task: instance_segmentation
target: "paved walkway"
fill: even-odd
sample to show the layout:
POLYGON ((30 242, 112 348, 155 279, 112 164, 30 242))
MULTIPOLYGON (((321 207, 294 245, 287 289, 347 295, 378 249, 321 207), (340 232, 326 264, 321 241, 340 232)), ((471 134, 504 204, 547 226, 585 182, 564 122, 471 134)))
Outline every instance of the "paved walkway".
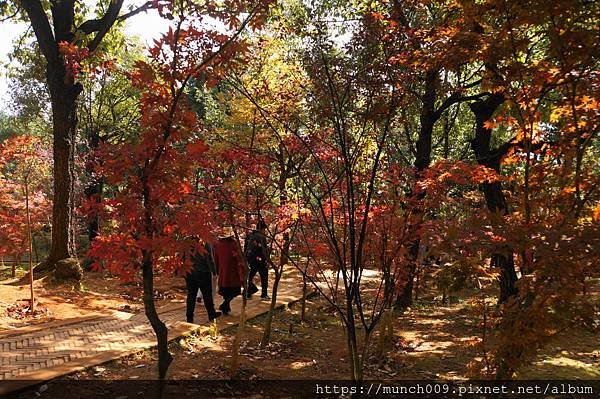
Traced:
MULTIPOLYGON (((0 332, 0 396, 8 392, 125 356, 156 345, 156 339, 153 331, 144 314, 134 314, 122 312, 115 312, 111 314, 97 314, 0 332)), ((159 309, 160 316, 169 329, 169 340, 198 331, 208 330, 209 326, 203 304, 196 307, 195 321, 207 323, 203 325, 192 324, 185 322, 185 303, 173 303, 159 309)), ((301 289, 295 280, 283 277, 277 299, 279 307, 301 299, 301 289)), ((232 314, 218 318, 218 329, 222 330, 238 323, 242 299, 239 297, 232 302, 232 314)), ((267 313, 270 302, 261 302, 256 295, 248 304, 246 310, 248 319, 267 313)))

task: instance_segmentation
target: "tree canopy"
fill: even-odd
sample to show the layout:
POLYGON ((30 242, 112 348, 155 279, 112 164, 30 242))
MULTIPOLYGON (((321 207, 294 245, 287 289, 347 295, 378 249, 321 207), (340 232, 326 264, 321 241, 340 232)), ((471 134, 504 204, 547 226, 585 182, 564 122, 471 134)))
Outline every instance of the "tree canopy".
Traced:
MULTIPOLYGON (((159 375, 163 379, 172 360, 167 350, 167 332, 154 307, 153 278, 162 273, 184 275, 191 269, 191 253, 216 238, 219 227, 233 226, 238 242, 259 220, 268 223, 268 236, 281 261, 272 265, 278 277, 284 266, 295 269, 335 310, 346 331, 352 380, 361 381, 371 338, 383 331, 395 311, 410 309, 423 263, 436 264, 432 277, 445 295, 476 280, 481 290, 497 290, 494 313, 489 310, 489 297, 478 301, 494 340, 478 339, 483 355, 471 364, 474 375, 508 379, 557 331, 575 322, 593 325, 593 311, 587 300, 588 284, 599 275, 600 93, 599 3, 578 0, 542 1, 538 0, 280 1, 151 1, 125 10, 123 1, 114 0, 91 9, 89 3, 44 1, 0 2, 1 14, 28 22, 35 33, 34 43, 14 50, 20 62, 12 73, 16 122, 2 116, 0 135, 4 152, 19 138, 54 152, 52 188, 47 176, 34 180, 34 230, 42 227, 49 197, 53 202, 51 261, 80 255, 95 272, 104 270, 128 280, 143 277, 145 309, 159 342, 159 375), (126 37, 121 29, 123 20, 156 8, 169 29, 147 49, 126 37), (76 249, 75 240, 87 231, 86 245, 76 249), (368 273, 376 274, 376 289, 364 281, 368 273)), ((15 160, 0 154, 0 198, 8 198, 0 208, 1 252, 23 253, 22 199, 4 192, 22 176, 15 160)), ((30 153, 24 158, 47 163, 41 153, 30 153)))

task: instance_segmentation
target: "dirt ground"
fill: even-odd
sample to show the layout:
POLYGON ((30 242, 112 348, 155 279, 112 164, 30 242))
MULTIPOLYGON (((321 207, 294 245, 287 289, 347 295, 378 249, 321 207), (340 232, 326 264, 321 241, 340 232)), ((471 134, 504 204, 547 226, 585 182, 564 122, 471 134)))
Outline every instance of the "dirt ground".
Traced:
MULTIPOLYGON (((300 303, 276 313, 273 326, 272 343, 263 349, 259 344, 263 331, 264 315, 249 321, 242 340, 238 377, 245 381, 281 379, 348 379, 350 374, 344 330, 334 311, 322 297, 316 296, 308 300, 306 321, 300 322, 300 303)), ((441 306, 434 291, 422 297, 409 312, 395 318, 393 348, 384 358, 371 354, 365 362, 365 379, 381 380, 396 379, 466 379, 468 363, 481 354, 465 343, 481 335, 479 324, 472 316, 468 292, 455 298, 449 305, 441 306)), ((10 328, 80 315, 111 310, 139 311, 141 307, 141 287, 134 283, 126 283, 99 273, 88 273, 82 283, 82 290, 54 283, 48 278, 36 281, 36 290, 41 306, 48 310, 33 319, 16 317, 10 309, 15 302, 28 296, 28 288, 6 279, 0 287, 0 328, 10 328)), ((571 328, 556 336, 539 354, 530 366, 520 371, 518 377, 525 379, 600 379, 600 343, 597 333, 580 328, 571 328)), ((232 344, 236 331, 235 327, 214 335, 192 336, 171 343, 170 347, 175 359, 169 370, 169 378, 173 380, 219 380, 228 378, 232 344)), ((149 350, 66 376, 66 380, 151 380, 156 378, 156 351, 149 350)), ((161 304, 175 300, 183 300, 185 293, 183 278, 160 278, 157 282, 157 301, 161 304)))
MULTIPOLYGON (((317 297, 308 300, 307 321, 300 323, 300 304, 276 313, 271 344, 264 348, 260 347, 265 316, 249 320, 242 343, 239 377, 247 380, 260 379, 348 379, 350 374, 347 358, 346 338, 340 322, 323 298, 317 297)), ((463 343, 479 334, 477 323, 470 318, 466 303, 459 303, 444 307, 431 303, 422 302, 419 306, 397 319, 394 324, 395 338, 392 351, 383 360, 371 354, 366 365, 364 378, 368 380, 405 379, 413 380, 434 379, 450 380, 467 378, 467 365, 478 353, 463 343)), ((519 379, 600 379, 600 349, 595 332, 577 328, 561 333, 543 350, 533 364, 519 373, 519 379)), ((227 379, 232 343, 237 329, 233 328, 214 336, 193 336, 170 344, 175 359, 169 371, 169 378, 177 380, 212 379, 227 379)), ((141 353, 72 375, 76 379, 155 379, 156 356, 154 350, 141 353)))
MULTIPOLYGON (((104 313, 116 310, 134 313, 138 312, 143 308, 142 299, 142 287, 140 282, 124 282, 118 278, 112 277, 106 273, 86 272, 79 287, 66 283, 58 283, 49 276, 43 277, 34 281, 34 288, 37 311, 33 317, 25 312, 29 306, 29 299, 30 295, 29 284, 24 270, 17 269, 17 278, 12 278, 5 268, 0 274, 0 330, 11 329, 19 327, 97 313, 104 313)), ((156 303, 160 306, 173 301, 184 301, 186 293, 184 280, 180 277, 166 277, 162 276, 155 281, 155 295, 156 303)))

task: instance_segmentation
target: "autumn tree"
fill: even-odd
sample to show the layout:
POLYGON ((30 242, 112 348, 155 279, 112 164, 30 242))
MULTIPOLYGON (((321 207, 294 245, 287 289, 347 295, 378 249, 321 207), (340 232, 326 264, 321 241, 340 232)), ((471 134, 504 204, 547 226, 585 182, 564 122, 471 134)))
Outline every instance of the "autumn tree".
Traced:
MULTIPOLYGON (((272 256, 270 267, 274 273, 274 279, 271 289, 271 305, 268 313, 261 345, 267 345, 270 341, 272 321, 277 300, 278 287, 285 267, 288 263, 294 235, 297 231, 298 211, 296 201, 294 180, 298 175, 308 154, 308 150, 298 143, 296 136, 303 127, 301 121, 307 110, 303 104, 306 93, 303 87, 307 84, 308 78, 299 59, 289 54, 294 52, 293 45, 284 40, 285 33, 282 28, 272 24, 257 37, 252 44, 254 50, 248 58, 248 67, 241 73, 230 73, 226 81, 233 91, 232 100, 232 122, 238 118, 243 118, 252 124, 243 141, 236 141, 238 146, 242 142, 254 161, 252 168, 238 169, 238 174, 242 171, 242 179, 251 183, 255 187, 246 191, 246 204, 251 205, 247 195, 251 195, 257 199, 255 207, 247 214, 256 215, 255 221, 263 219, 268 222, 267 232, 274 244, 272 249, 279 249, 279 260, 272 256), (254 192, 262 192, 263 201, 259 201, 254 192), (262 165, 263 173, 258 173, 257 166, 262 165)), ((277 15, 276 9, 272 14, 277 15)))
POLYGON ((0 242, 3 253, 8 253, 13 256, 13 278, 15 273, 15 265, 21 262, 22 256, 27 253, 29 257, 30 305, 30 312, 34 309, 33 273, 33 235, 41 229, 47 221, 46 214, 49 210, 49 202, 46 190, 48 186, 50 157, 48 153, 43 148, 41 139, 33 136, 15 135, 0 143, 0 242))
POLYGON ((53 140, 52 149, 54 163, 53 178, 52 246, 46 265, 52 269, 59 261, 70 259, 60 264, 74 265, 75 246, 73 224, 75 169, 75 145, 77 137, 77 103, 83 87, 80 81, 79 68, 73 66, 87 55, 95 52, 100 46, 103 40, 114 24, 147 9, 152 6, 152 2, 146 2, 141 6, 122 13, 123 0, 114 0, 106 4, 99 2, 91 13, 95 16, 87 19, 89 9, 85 4, 75 1, 55 1, 45 2, 36 1, 18 1, 2 4, 1 12, 3 16, 13 17, 27 22, 33 29, 38 47, 46 62, 45 71, 47 88, 50 95, 53 140))
POLYGON ((476 89, 481 93, 468 104, 476 127, 470 143, 476 162, 497 174, 480 183, 486 205, 483 217, 474 215, 464 220, 462 233, 452 235, 464 254, 471 257, 479 251, 491 254, 491 265, 500 271, 500 309, 493 325, 497 340, 480 365, 486 375, 509 379, 556 330, 577 319, 585 323, 589 309, 585 297, 586 276, 597 274, 596 228, 592 225, 598 175, 593 165, 597 127, 597 68, 598 46, 593 22, 598 10, 597 5, 563 1, 544 8, 540 2, 489 1, 480 3, 461 3, 456 10, 458 14, 451 43, 473 42, 472 51, 462 44, 465 60, 480 66, 478 74, 482 80, 476 89))
POLYGON ((239 37, 249 24, 257 25, 268 4, 261 2, 246 4, 210 4, 198 5, 192 2, 162 4, 159 9, 162 16, 174 20, 172 26, 149 51, 150 60, 137 62, 130 76, 132 83, 140 92, 140 136, 136 141, 101 145, 98 155, 99 162, 97 169, 111 186, 122 188, 113 196, 102 200, 99 205, 101 214, 117 228, 108 228, 93 241, 90 257, 96 260, 95 267, 105 268, 118 275, 131 279, 141 270, 143 282, 143 298, 146 315, 156 334, 158 343, 158 370, 160 380, 164 379, 172 358, 167 346, 168 339, 166 326, 160 319, 155 306, 153 285, 155 273, 162 272, 183 274, 190 269, 190 251, 208 241, 211 228, 209 216, 216 204, 208 200, 197 202, 193 184, 197 165, 209 168, 209 163, 203 163, 208 146, 196 133, 204 128, 196 115, 190 108, 185 95, 190 79, 206 73, 215 83, 230 64, 233 57, 243 52, 244 46, 239 37), (205 24, 208 17, 219 20, 229 28, 222 32, 205 24))
MULTIPOLYGON (((83 201, 99 202, 104 194, 104 182, 94 169, 94 152, 104 143, 130 142, 136 139, 138 132, 140 115, 137 105, 139 101, 138 90, 130 84, 126 71, 133 67, 134 62, 143 58, 140 45, 135 39, 127 39, 119 29, 114 29, 105 38, 104 45, 107 56, 99 57, 95 60, 86 64, 85 73, 81 80, 83 88, 78 113, 78 118, 84 143, 80 148, 78 153, 84 164, 85 174, 79 178, 83 187, 83 201)), ((98 234, 100 220, 95 212, 86 213, 87 236, 90 244, 98 234)))
MULTIPOLYGON (((373 331, 393 297, 394 290, 384 291, 380 284, 373 299, 366 294, 367 284, 363 274, 375 273, 375 281, 381 281, 379 258, 371 256, 382 236, 375 231, 383 214, 387 214, 400 226, 406 226, 410 215, 400 215, 399 203, 386 202, 386 195, 393 191, 386 171, 390 166, 388 154, 391 149, 389 139, 400 102, 390 81, 378 74, 361 74, 372 66, 374 46, 361 47, 353 42, 346 47, 332 40, 336 31, 318 18, 302 20, 308 30, 298 34, 298 42, 303 44, 291 50, 291 65, 299 61, 297 78, 306 75, 300 85, 290 84, 287 91, 277 85, 286 78, 264 84, 238 85, 245 97, 251 101, 265 130, 292 162, 291 200, 287 202, 290 218, 298 221, 293 250, 308 261, 308 270, 295 259, 289 261, 306 274, 311 283, 335 309, 346 330, 351 377, 355 381, 362 380, 364 363, 373 331), (364 335, 359 334, 357 325, 361 325, 364 335), (292 154, 304 154, 299 159, 292 154)), ((390 248, 382 250, 396 281, 402 262, 399 255, 405 242, 401 234, 390 248)))

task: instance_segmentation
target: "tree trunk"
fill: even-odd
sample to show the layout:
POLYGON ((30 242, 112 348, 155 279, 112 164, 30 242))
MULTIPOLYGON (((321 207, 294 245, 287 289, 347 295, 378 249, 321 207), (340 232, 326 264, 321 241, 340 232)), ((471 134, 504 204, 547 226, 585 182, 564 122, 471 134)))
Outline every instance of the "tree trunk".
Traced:
POLYGON ((31 220, 29 202, 29 182, 27 177, 24 182, 25 188, 26 217, 27 223, 27 230, 29 257, 29 272, 30 294, 30 311, 33 315, 35 309, 33 281, 33 246, 32 235, 31 220))
POLYGON ((279 283, 281 279, 283 271, 283 266, 284 265, 280 264, 279 269, 275 271, 275 276, 272 288, 271 297, 270 307, 267 316, 265 324, 265 328, 261 342, 261 347, 267 346, 270 342, 271 333, 272 329, 272 323, 277 300, 277 295, 279 283))
MULTIPOLYGON (((168 331, 166 326, 160 319, 155 307, 153 283, 153 265, 152 252, 143 249, 142 273, 143 277, 143 299, 145 314, 151 325, 157 338, 158 362, 159 381, 164 381, 168 369, 173 359, 172 355, 168 352, 168 331)), ((151 238, 153 233, 152 202, 146 169, 142 177, 143 191, 144 221, 144 227, 147 238, 151 238)))
MULTIPOLYGON (((288 159, 287 165, 285 161, 285 156, 286 152, 283 143, 280 143, 279 148, 280 151, 279 156, 279 163, 280 165, 278 186, 279 192, 279 200, 280 206, 285 206, 288 201, 288 197, 286 187, 287 182, 289 178, 289 168, 291 164, 291 159, 288 159)), ((280 267, 289 262, 289 255, 291 240, 290 235, 288 230, 285 230, 282 235, 283 241, 281 249, 280 263, 280 267)))
POLYGON ((301 318, 300 320, 303 324, 306 320, 306 310, 307 290, 307 282, 306 271, 304 271, 302 276, 303 278, 302 292, 301 307, 301 318))
POLYGON ((414 296, 414 300, 417 301, 419 300, 420 288, 422 269, 421 265, 417 265, 417 268, 415 272, 415 279, 414 296))
POLYGON ((379 358, 379 364, 382 364, 385 359, 385 355, 392 349, 393 339, 393 315, 394 311, 393 306, 386 309, 384 313, 380 322, 379 332, 379 336, 376 353, 379 358))
POLYGON ((290 245, 291 243, 290 235, 288 231, 285 231, 282 235, 283 240, 280 259, 280 267, 281 267, 289 262, 290 245))
MULTIPOLYGON (((434 125, 437 119, 435 109, 436 94, 439 81, 439 74, 437 69, 431 69, 426 71, 425 80, 425 90, 421 98, 422 106, 420 116, 420 125, 419 136, 416 145, 416 155, 414 164, 416 169, 416 183, 421 177, 421 173, 431 164, 431 156, 432 138, 434 125)), ((412 305, 413 280, 417 267, 417 260, 420 244, 420 237, 415 237, 410 247, 409 254, 410 263, 407 265, 408 279, 397 298, 395 306, 402 310, 406 309, 412 305)), ((416 218, 416 222, 412 230, 415 232, 419 230, 420 218, 422 210, 417 207, 413 212, 416 218)), ((426 194, 420 193, 418 200, 422 200, 426 194)))
POLYGON ((503 380, 503 381, 512 379, 514 372, 507 364, 505 361, 501 361, 499 365, 497 366, 495 375, 495 379, 498 380, 503 380))
POLYGON ((516 283, 518 278, 515 269, 513 254, 508 255, 496 253, 491 256, 491 265, 500 269, 500 273, 499 284, 500 286, 499 303, 503 303, 511 297, 517 295, 517 290, 516 283))
MULTIPOLYGON (((492 130, 485 127, 485 122, 490 119, 504 101, 504 97, 499 94, 493 94, 485 99, 468 104, 476 120, 475 138, 471 142, 471 147, 479 164, 500 172, 500 160, 503 154, 500 150, 491 148, 491 142, 492 130)), ((512 249, 504 247, 502 252, 492 253, 491 258, 491 265, 500 269, 500 276, 499 283, 500 289, 499 302, 503 303, 509 298, 517 294, 517 277, 512 249)), ((483 183, 482 187, 488 209, 494 214, 501 215, 506 215, 509 211, 507 202, 501 186, 500 182, 483 183)))
MULTIPOLYGON (((86 200, 98 204, 101 202, 102 198, 104 185, 102 178, 94 176, 94 170, 92 165, 89 162, 86 166, 86 171, 89 180, 87 186, 84 191, 84 193, 86 200)), ((99 231, 99 218, 97 212, 94 212, 88 216, 87 223, 87 230, 89 243, 91 244, 98 235, 99 231)), ((99 132, 95 129, 90 129, 88 140, 88 144, 90 152, 96 151, 100 143, 100 137, 99 132)))
MULTIPOLYGON (((86 199, 93 201, 96 203, 100 203, 102 199, 104 185, 102 181, 98 180, 93 182, 87 187, 85 191, 86 199)), ((94 214, 89 217, 88 222, 88 227, 87 229, 89 242, 92 243, 94 239, 98 236, 99 232, 99 216, 95 211, 94 214)))
MULTIPOLYGON (((82 90, 82 85, 75 82, 75 72, 67 69, 59 47, 60 42, 72 43, 75 41, 76 1, 60 1, 42 2, 38 0, 17 2, 31 25, 38 45, 46 61, 46 81, 50 93, 53 123, 53 152, 54 166, 53 170, 54 186, 51 251, 46 261, 41 269, 53 269, 57 262, 75 257, 75 246, 73 217, 75 172, 74 168, 77 119, 77 99, 82 90), (52 14, 50 20, 48 14, 52 14)), ((82 24, 78 21, 80 31, 86 34, 95 33, 92 39, 86 43, 86 47, 93 52, 116 21, 124 0, 111 1, 101 19, 86 21, 82 24), (84 25, 98 27, 90 30, 81 29, 84 25)), ((68 264, 77 264, 69 259, 68 264)), ((84 37, 77 37, 79 42, 84 37)))
MULTIPOLYGON (((396 299, 395 306, 402 311, 408 309, 412 304, 412 297, 414 282, 413 284, 415 269, 416 271, 416 265, 413 261, 407 265, 407 280, 396 299)), ((412 257, 412 253, 408 255, 412 257)))
MULTIPOLYGON (((352 382, 359 384, 363 381, 363 356, 359 353, 355 322, 352 307, 352 299, 347 298, 348 303, 347 308, 348 313, 347 316, 346 331, 349 356, 352 382)), ((364 344, 362 355, 365 355, 368 347, 370 335, 368 333, 365 337, 365 346, 364 344)))
POLYGON ((172 356, 168 350, 168 330, 165 324, 160 319, 155 306, 153 292, 153 264, 151 255, 148 251, 143 251, 143 263, 142 267, 143 277, 143 298, 145 314, 153 329, 157 338, 158 362, 158 368, 159 380, 164 380, 169 367, 173 360, 172 356))
MULTIPOLYGON (((283 268, 289 261, 290 237, 289 231, 285 231, 283 234, 283 243, 278 266, 274 268, 275 276, 272 289, 270 306, 265 323, 265 328, 261 342, 261 347, 267 346, 270 342, 272 328, 272 324, 277 298, 278 287, 283 273, 283 268)), ((280 177, 278 185, 280 196, 280 206, 284 206, 287 202, 287 196, 286 185, 288 178, 288 174, 283 161, 281 164, 280 177)), ((283 151, 280 156, 284 156, 283 151)))
POLYGON ((77 118, 77 99, 83 87, 78 83, 68 83, 68 77, 61 59, 54 62, 48 62, 47 73, 48 84, 51 98, 53 121, 53 193, 52 243, 50 253, 46 262, 51 269, 58 261, 69 258, 75 258, 75 240, 73 214, 74 204, 75 168, 75 153, 77 118))

